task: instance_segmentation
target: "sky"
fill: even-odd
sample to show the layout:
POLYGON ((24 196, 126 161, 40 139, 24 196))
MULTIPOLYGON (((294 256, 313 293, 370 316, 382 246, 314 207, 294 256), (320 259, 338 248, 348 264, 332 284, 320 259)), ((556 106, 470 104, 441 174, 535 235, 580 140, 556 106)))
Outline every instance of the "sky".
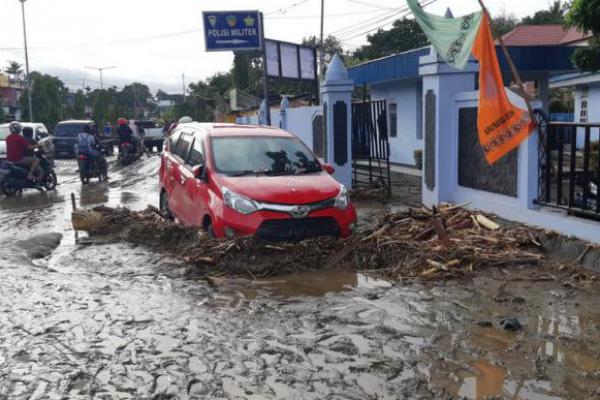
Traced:
MULTIPOLYGON (((233 58, 232 53, 205 53, 202 29, 202 11, 259 9, 265 16, 265 37, 298 43, 306 36, 319 35, 321 0, 222 0, 218 1, 198 0, 27 0, 25 4, 30 69, 58 76, 72 89, 100 86, 98 72, 84 67, 116 67, 103 72, 104 85, 122 86, 133 81, 145 83, 154 90, 161 89, 171 93, 182 93, 183 83, 204 79, 216 73, 230 70, 233 58)), ((380 27, 388 28, 395 18, 407 15, 405 0, 325 0, 325 34, 332 34, 340 38, 345 48, 352 49, 366 43, 366 35, 380 27)), ((0 0, 0 67, 6 67, 8 59, 24 63, 21 3, 17 0, 0 0)), ((504 12, 523 17, 548 7, 551 0, 484 0, 492 16, 504 12)), ((456 17, 477 10, 478 0, 426 0, 434 3, 425 7, 426 11, 442 15, 449 6, 456 17)))

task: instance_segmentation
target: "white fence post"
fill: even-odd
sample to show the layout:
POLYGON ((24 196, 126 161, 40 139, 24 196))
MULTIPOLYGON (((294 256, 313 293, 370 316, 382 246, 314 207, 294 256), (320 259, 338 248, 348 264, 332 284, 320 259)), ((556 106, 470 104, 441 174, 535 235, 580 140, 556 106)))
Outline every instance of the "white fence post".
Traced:
POLYGON ((336 53, 329 65, 320 89, 321 99, 323 106, 325 135, 324 154, 324 160, 335 168, 334 178, 350 189, 352 183, 352 162, 351 141, 352 137, 351 112, 351 97, 353 89, 353 81, 349 79, 347 71, 340 57, 336 53))

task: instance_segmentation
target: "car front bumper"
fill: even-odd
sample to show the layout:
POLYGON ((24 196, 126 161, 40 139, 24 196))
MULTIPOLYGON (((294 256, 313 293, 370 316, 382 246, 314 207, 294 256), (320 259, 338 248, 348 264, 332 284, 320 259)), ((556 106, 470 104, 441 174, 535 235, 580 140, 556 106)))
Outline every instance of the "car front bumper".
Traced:
POLYGON ((324 236, 348 237, 353 234, 356 223, 356 211, 351 203, 346 209, 342 210, 334 207, 313 211, 308 216, 301 218, 294 218, 289 214, 281 212, 267 211, 258 211, 248 215, 244 215, 226 206, 220 207, 213 221, 213 229, 216 236, 221 237, 254 236, 261 239, 273 241, 300 240, 313 237, 324 236))

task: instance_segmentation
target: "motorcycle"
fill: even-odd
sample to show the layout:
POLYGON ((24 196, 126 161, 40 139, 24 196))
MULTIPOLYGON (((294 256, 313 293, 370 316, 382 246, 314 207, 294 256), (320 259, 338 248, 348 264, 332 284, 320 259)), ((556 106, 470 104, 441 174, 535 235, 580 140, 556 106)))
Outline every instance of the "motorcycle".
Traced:
POLYGON ((41 182, 32 182, 27 179, 28 172, 27 169, 20 167, 5 160, 0 166, 0 189, 6 196, 11 197, 21 193, 26 189, 35 189, 43 192, 44 190, 49 191, 55 190, 57 183, 57 177, 52 164, 41 152, 36 151, 35 155, 40 161, 40 167, 43 171, 43 177, 41 182))
POLYGON ((119 147, 119 152, 118 161, 121 165, 125 166, 130 164, 137 160, 139 156, 138 152, 133 144, 128 142, 122 142, 119 147))
POLYGON ((80 178, 82 184, 87 184, 93 178, 98 178, 100 182, 108 180, 107 167, 105 160, 97 159, 93 159, 88 156, 83 154, 78 154, 78 163, 80 178))

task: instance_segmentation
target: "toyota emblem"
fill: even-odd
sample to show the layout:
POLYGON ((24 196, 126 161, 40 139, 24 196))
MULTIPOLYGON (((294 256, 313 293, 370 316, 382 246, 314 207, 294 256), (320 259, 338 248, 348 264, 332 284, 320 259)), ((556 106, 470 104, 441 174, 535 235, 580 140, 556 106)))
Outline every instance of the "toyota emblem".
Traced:
POLYGON ((291 208, 290 213, 293 218, 302 218, 307 217, 311 210, 309 206, 301 205, 297 206, 293 206, 295 207, 291 208))

